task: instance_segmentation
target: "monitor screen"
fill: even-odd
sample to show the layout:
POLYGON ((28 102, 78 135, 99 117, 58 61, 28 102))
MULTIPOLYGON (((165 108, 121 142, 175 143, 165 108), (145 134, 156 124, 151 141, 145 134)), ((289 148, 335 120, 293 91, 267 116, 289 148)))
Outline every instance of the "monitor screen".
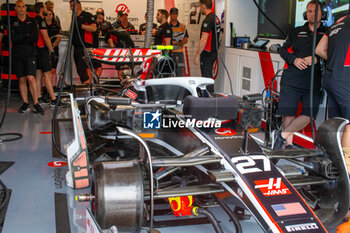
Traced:
POLYGON ((259 10, 258 21, 258 37, 266 38, 281 39, 285 39, 294 23, 294 17, 295 15, 294 10, 295 0, 259 0, 259 5, 262 11, 280 28, 284 31, 286 35, 285 35, 266 19, 263 14, 259 10))

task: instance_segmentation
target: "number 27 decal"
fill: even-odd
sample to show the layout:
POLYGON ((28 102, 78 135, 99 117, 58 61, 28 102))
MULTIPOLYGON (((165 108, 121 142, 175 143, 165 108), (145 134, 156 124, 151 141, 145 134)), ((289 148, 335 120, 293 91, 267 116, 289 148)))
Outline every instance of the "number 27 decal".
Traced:
POLYGON ((241 174, 245 174, 261 172, 266 171, 271 171, 271 166, 270 161, 266 156, 260 155, 256 155, 258 156, 245 156, 235 157, 231 159, 232 163, 235 164, 236 164, 236 168, 238 169, 241 174), (260 168, 256 167, 256 161, 258 160, 262 160, 263 162, 263 170, 260 168))

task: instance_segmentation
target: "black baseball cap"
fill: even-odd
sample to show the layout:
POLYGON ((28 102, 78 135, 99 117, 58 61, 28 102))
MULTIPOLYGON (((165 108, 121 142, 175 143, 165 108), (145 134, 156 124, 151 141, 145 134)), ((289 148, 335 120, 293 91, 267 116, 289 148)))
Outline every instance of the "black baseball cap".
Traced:
POLYGON ((177 13, 178 13, 178 9, 174 7, 175 8, 171 8, 170 10, 170 14, 177 13))

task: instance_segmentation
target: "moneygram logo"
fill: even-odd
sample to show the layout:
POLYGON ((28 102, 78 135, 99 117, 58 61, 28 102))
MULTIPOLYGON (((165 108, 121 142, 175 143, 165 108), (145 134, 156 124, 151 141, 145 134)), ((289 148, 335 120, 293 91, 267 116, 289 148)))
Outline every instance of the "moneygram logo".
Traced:
POLYGON ((235 130, 227 128, 220 128, 215 130, 216 134, 224 136, 233 136, 237 134, 237 132, 235 130))
POLYGON ((255 185, 256 183, 255 189, 260 189, 264 196, 271 196, 284 195, 291 194, 290 190, 289 190, 281 180, 281 178, 273 179, 275 178, 271 178, 267 180, 264 180, 254 181, 255 185))

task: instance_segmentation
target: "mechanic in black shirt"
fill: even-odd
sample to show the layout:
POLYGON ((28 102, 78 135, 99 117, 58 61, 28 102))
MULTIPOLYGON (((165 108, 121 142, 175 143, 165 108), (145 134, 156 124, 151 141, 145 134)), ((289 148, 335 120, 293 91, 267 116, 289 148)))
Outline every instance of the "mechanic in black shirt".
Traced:
POLYGON ((101 36, 105 37, 107 33, 111 31, 113 27, 112 28, 112 24, 108 21, 105 20, 105 16, 103 12, 97 12, 96 15, 97 31, 96 31, 99 36, 101 36))
POLYGON ((135 32, 135 28, 128 20, 128 15, 127 13, 122 11, 118 11, 118 20, 112 24, 113 28, 116 29, 123 29, 131 33, 135 32))
MULTIPOLYGON (((206 17, 203 22, 201 28, 200 40, 198 48, 193 62, 197 65, 201 64, 200 65, 201 73, 202 77, 206 77, 213 78, 213 66, 217 58, 218 50, 217 52, 218 46, 218 40, 220 29, 220 22, 217 16, 211 11, 212 5, 212 0, 200 0, 200 7, 201 13, 205 15, 206 17)), ((214 86, 208 86, 208 91, 213 92, 214 90, 214 86)))
MULTIPOLYGON (((0 46, 2 41, 2 40, 4 36, 4 26, 0 20, 0 46)), ((1 50, 1 45, 0 47, 0 52, 1 50)))
POLYGON ((19 81, 19 89, 21 97, 24 103, 20 108, 18 112, 25 113, 30 111, 28 97, 28 93, 27 80, 29 85, 29 90, 32 96, 34 107, 34 113, 44 114, 43 110, 40 106, 38 102, 37 91, 37 87, 35 79, 36 67, 36 43, 38 39, 38 29, 36 21, 27 15, 27 8, 25 4, 22 0, 18 0, 15 5, 15 10, 18 14, 11 21, 11 32, 13 51, 12 49, 13 57, 12 62, 14 66, 14 70, 16 74, 19 81))
MULTIPOLYGON (((328 118, 341 117, 350 120, 350 14, 337 21, 323 37, 316 48, 316 53, 324 59, 327 60, 325 73, 323 77, 323 83, 327 92, 328 102, 328 118)), ((347 166, 348 172, 350 172, 350 126, 348 123, 344 130, 342 138, 342 145, 347 166)))
POLYGON ((37 42, 37 69, 36 74, 37 90, 39 103, 44 103, 44 99, 41 96, 42 89, 41 91, 42 77, 47 91, 51 99, 50 106, 55 106, 57 100, 54 93, 52 81, 51 62, 50 56, 54 56, 54 50, 50 39, 48 33, 47 29, 47 25, 43 17, 48 14, 47 13, 46 7, 43 2, 37 2, 34 6, 35 13, 37 14, 35 18, 37 22, 39 30, 39 38, 37 42))
POLYGON ((47 14, 45 18, 45 23, 46 21, 48 34, 52 44, 52 46, 54 49, 54 56, 51 57, 51 66, 52 70, 53 80, 55 80, 53 84, 55 87, 56 83, 56 70, 58 62, 59 56, 59 48, 58 46, 61 40, 60 34, 61 28, 60 26, 55 19, 55 15, 53 11, 49 10, 47 10, 47 14))
MULTIPOLYGON (((79 77, 80 77, 81 83, 90 83, 91 79, 91 76, 89 76, 88 72, 91 72, 83 58, 84 56, 84 48, 90 48, 94 47, 94 41, 93 32, 96 32, 97 28, 93 15, 87 12, 82 10, 81 2, 78 0, 76 6, 75 10, 76 14, 77 25, 74 26, 73 35, 73 39, 72 43, 74 46, 74 59, 79 77)), ((70 7, 73 11, 74 0, 70 0, 70 7)))
POLYGON ((154 45, 171 45, 172 33, 172 29, 167 20, 169 16, 169 14, 167 10, 163 9, 159 9, 156 17, 157 21, 160 25, 157 29, 156 33, 155 34, 155 38, 154 45))
MULTIPOLYGON (((310 83, 312 56, 313 32, 315 19, 316 1, 312 0, 307 5, 306 15, 308 22, 303 26, 293 29, 281 49, 280 54, 289 67, 283 72, 280 89, 280 95, 278 111, 282 116, 283 124, 283 131, 274 131, 272 149, 281 149, 286 142, 286 148, 292 148, 293 142, 293 134, 307 126, 310 122, 310 89, 313 88, 313 116, 316 118, 320 101, 321 76, 322 78, 321 67, 316 56, 315 64, 314 86, 310 88, 310 83), (302 105, 302 111, 300 116, 296 116, 300 101, 302 105)), ((327 30, 321 23, 322 13, 321 4, 320 2, 318 11, 317 40, 318 43, 327 30)))
MULTIPOLYGON (((146 25, 147 27, 146 23, 147 25, 146 21, 145 23, 142 23, 139 27, 139 34, 141 35, 145 35, 146 31, 146 25)), ((153 23, 153 28, 152 35, 154 36, 156 32, 157 28, 157 24, 153 23)), ((144 17, 147 22, 147 14, 146 12, 144 17)))
POLYGON ((2 40, 4 36, 4 26, 2 22, 0 20, 0 67, 4 66, 3 65, 2 50, 2 40))

